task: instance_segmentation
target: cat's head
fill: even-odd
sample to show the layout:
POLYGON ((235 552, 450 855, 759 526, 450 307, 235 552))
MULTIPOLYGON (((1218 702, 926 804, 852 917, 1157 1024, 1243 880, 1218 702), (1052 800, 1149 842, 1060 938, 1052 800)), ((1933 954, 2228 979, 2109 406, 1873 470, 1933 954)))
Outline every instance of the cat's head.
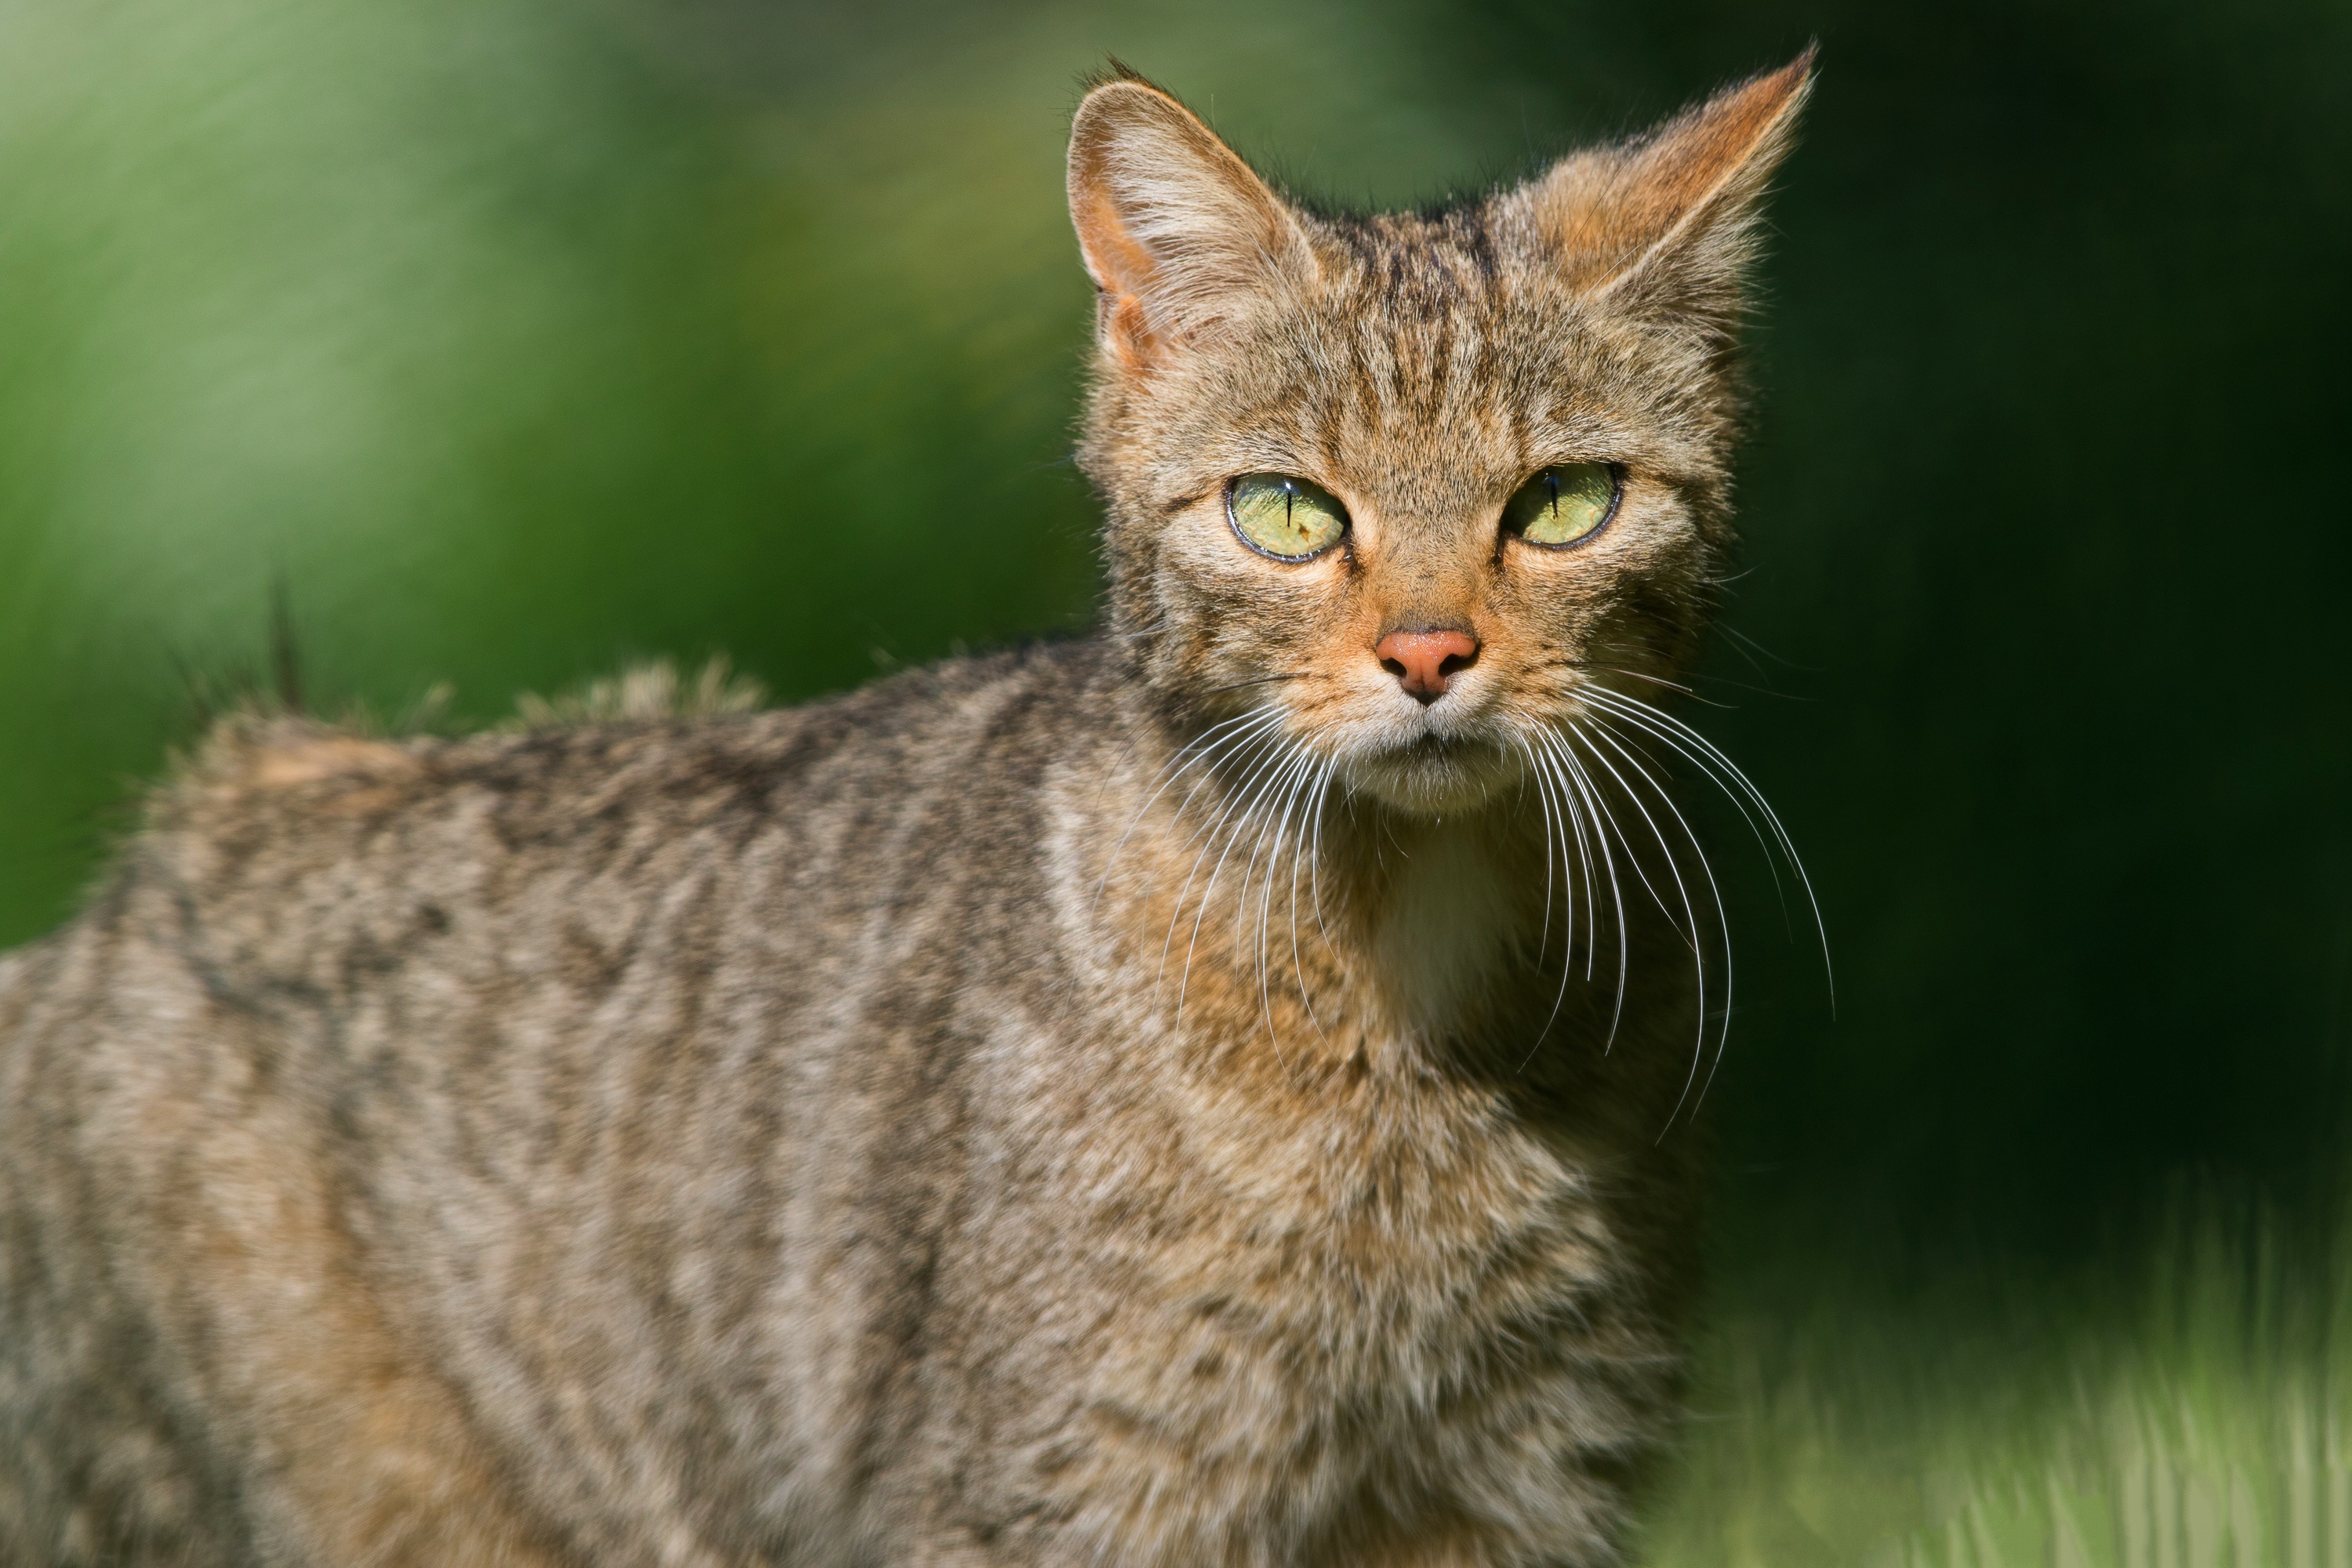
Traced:
POLYGON ((1589 682, 1635 693, 1675 671, 1701 630, 1727 542, 1727 464, 1740 398, 1732 350, 1767 178, 1788 145, 1811 73, 1811 56, 1730 89, 1632 142, 1573 153, 1528 184, 1434 213, 1330 217, 1286 203, 1172 96, 1129 76, 1096 86, 1077 111, 1069 154, 1069 199, 1087 265, 1098 288, 1097 370, 1081 459, 1107 499, 1112 635, 1126 640, 1161 701, 1193 725, 1276 711, 1289 743, 1332 763, 1347 784, 1414 813, 1459 812, 1517 780, 1528 745, 1578 715, 1589 682))

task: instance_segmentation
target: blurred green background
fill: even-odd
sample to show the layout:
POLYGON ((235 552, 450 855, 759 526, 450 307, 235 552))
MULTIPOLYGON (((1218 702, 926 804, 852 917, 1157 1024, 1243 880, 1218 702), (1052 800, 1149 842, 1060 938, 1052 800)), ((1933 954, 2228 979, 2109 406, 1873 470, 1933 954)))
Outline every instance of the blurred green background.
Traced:
POLYGON ((2352 1563, 2352 1239, 2342 1202, 2352 1020, 2352 507, 2342 474, 2352 286, 2352 13, 2339 0, 1625 3, 1210 0, 1186 5, 711 0, 4 0, 0 45, 0 944, 59 920, 196 710, 188 693, 267 664, 272 584, 284 584, 314 701, 396 710, 446 680, 461 722, 648 654, 721 651, 793 700, 955 647, 1086 625, 1097 593, 1090 497, 1066 458, 1089 306, 1061 205, 1060 143, 1080 76, 1115 53, 1174 89, 1294 189, 1338 202, 1419 202, 1519 175, 1576 140, 1634 130, 1721 80, 1824 46, 1806 142, 1783 177, 1755 363, 1763 398, 1741 489, 1748 557, 1690 716, 1749 768, 1804 848, 1833 938, 1837 1008, 1751 866, 1740 919, 1748 998, 1710 1107, 1720 1147, 1712 1288, 1686 1461, 1653 1509, 1651 1552, 1672 1563, 2352 1563))

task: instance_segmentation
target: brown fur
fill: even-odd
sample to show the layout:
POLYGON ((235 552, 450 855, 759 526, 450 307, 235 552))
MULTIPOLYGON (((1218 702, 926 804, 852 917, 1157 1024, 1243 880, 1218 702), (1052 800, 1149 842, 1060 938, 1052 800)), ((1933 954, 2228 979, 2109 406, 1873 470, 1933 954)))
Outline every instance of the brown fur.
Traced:
POLYGON ((1171 98, 1125 77, 1089 94, 1072 134, 1071 208, 1102 298, 1100 367, 1083 457, 1107 499, 1111 607, 1097 639, 942 666, 803 710, 658 720, 616 697, 575 711, 623 717, 450 741, 362 739, 290 720, 233 722, 169 785, 85 915, 0 964, 0 1559, 11 1563, 1586 1564, 1612 1562, 1673 1412, 1694 1183, 1688 1135, 1670 1128, 1694 1067, 1690 953, 1639 890, 1603 909, 1561 814, 1580 808, 1517 738, 1595 722, 1610 682, 1671 675, 1698 636, 1727 534, 1727 460, 1738 396, 1726 355, 1758 197, 1805 89, 1805 61, 1727 93, 1637 145, 1576 155, 1534 184, 1440 215, 1321 217, 1281 201, 1171 98), (1315 479, 1350 509, 1346 545, 1304 563, 1253 554, 1223 521, 1224 480, 1269 468, 1315 479), (1571 459, 1622 465, 1622 510, 1585 545, 1551 552, 1497 533, 1502 501, 1533 468, 1571 459), (1474 632, 1477 662, 1423 708, 1370 652, 1398 626, 1474 632))

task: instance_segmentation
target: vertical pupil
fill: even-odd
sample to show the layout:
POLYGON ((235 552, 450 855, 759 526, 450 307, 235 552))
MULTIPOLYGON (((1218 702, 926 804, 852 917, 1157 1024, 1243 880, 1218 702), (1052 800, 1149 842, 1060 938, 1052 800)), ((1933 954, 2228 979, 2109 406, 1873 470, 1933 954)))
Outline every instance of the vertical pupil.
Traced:
POLYGON ((1548 509, 1555 514, 1559 509, 1559 478, 1556 470, 1547 470, 1544 477, 1548 491, 1548 509))

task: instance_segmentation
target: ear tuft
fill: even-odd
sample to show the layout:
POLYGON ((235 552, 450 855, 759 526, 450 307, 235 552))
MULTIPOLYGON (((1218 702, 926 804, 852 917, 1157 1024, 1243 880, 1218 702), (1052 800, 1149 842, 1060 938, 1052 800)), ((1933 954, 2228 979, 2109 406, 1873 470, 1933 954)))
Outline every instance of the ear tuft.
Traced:
POLYGON ((1087 268, 1101 293, 1100 328, 1105 345, 1127 363, 1146 363, 1181 342, 1244 313, 1271 291, 1314 278, 1314 254, 1296 215, 1213 132, 1171 96, 1113 60, 1117 76, 1094 87, 1081 103, 1073 124, 1068 162, 1069 205, 1087 268))
POLYGON ((1762 195, 1772 173, 1793 143, 1795 123, 1811 89, 1816 49, 1811 46, 1790 65, 1736 84, 1626 144, 1570 154, 1527 190, 1538 233, 1573 286, 1593 297, 1647 312, 1676 315, 1727 337, 1737 323, 1745 277, 1752 262, 1762 195))

